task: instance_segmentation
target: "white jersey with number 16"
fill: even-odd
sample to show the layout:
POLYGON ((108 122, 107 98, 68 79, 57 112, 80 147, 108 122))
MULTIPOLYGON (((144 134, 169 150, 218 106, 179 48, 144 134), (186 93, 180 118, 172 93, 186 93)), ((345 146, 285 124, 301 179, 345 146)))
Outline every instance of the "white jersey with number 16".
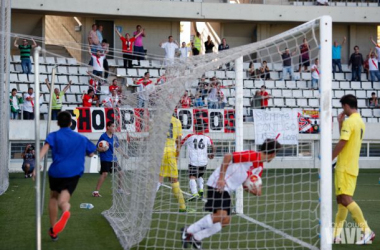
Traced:
POLYGON ((182 145, 186 145, 189 152, 190 164, 190 165, 198 167, 201 166, 206 166, 208 162, 208 146, 214 145, 211 139, 211 138, 202 134, 188 134, 182 141, 182 145))

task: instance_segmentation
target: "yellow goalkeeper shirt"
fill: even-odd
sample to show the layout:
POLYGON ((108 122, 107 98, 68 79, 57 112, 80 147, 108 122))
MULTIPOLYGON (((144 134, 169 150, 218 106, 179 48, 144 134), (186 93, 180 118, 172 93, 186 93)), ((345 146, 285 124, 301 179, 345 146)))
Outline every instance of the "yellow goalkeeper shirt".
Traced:
POLYGON ((182 136, 182 125, 179 119, 176 118, 172 116, 171 119, 170 128, 168 132, 167 133, 167 138, 165 146, 165 151, 176 151, 176 141, 179 136, 182 136))
POLYGON ((349 174, 354 176, 358 176, 359 168, 359 159, 361 147, 363 136, 365 132, 365 125, 359 113, 353 113, 344 121, 341 130, 340 140, 344 140, 348 142, 347 143, 339 154, 338 157, 336 171, 345 172, 349 174))

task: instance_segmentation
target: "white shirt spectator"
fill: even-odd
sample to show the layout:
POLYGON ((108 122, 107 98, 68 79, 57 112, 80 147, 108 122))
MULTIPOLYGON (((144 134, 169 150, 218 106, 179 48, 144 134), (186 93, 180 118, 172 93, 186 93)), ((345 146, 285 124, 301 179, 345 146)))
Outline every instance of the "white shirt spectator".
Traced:
MULTIPOLYGON (((23 110, 31 113, 34 112, 34 107, 35 105, 34 100, 35 102, 34 97, 35 99, 34 93, 30 95, 29 93, 25 93, 24 95, 24 99, 23 110), (34 99, 30 101, 29 101, 26 99, 30 97, 34 99)), ((39 102, 41 103, 39 104, 42 104, 43 100, 40 96, 39 102)))
POLYGON ((207 100, 213 102, 218 102, 217 90, 216 88, 212 88, 209 94, 208 95, 207 100))
POLYGON ((91 56, 93 61, 93 70, 99 71, 102 72, 103 70, 103 65, 105 57, 104 55, 103 55, 98 58, 96 55, 92 54, 91 56))
POLYGON ((143 84, 139 84, 137 87, 138 94, 140 99, 145 100, 143 101, 147 101, 149 100, 149 96, 154 90, 154 84, 149 84, 144 87, 144 85, 143 84))
POLYGON ((171 42, 166 42, 161 45, 161 48, 165 49, 165 58, 168 59, 174 59, 175 55, 175 50, 178 49, 178 45, 175 43, 173 42, 169 43, 171 42))
POLYGON ((107 97, 102 101, 102 102, 104 106, 104 107, 108 108, 112 108, 117 106, 119 101, 119 97, 117 95, 113 96, 111 95, 107 97))
POLYGON ((17 110, 20 109, 18 104, 18 100, 17 96, 13 96, 12 100, 12 104, 13 108, 17 110))
POLYGON ((188 58, 188 52, 189 54, 190 48, 188 47, 181 47, 180 50, 181 54, 180 56, 181 60, 186 60, 187 56, 188 58))
POLYGON ((375 46, 376 52, 378 56, 378 58, 377 58, 379 62, 380 60, 380 47, 376 46, 376 48, 375 46))
POLYGON ((378 69, 378 59, 375 57, 371 58, 369 58, 369 70, 372 71, 377 71, 378 69))
POLYGON ((311 73, 312 78, 317 79, 319 79, 319 70, 317 65, 315 64, 314 63, 311 67, 311 69, 315 69, 312 73, 312 75, 311 73))

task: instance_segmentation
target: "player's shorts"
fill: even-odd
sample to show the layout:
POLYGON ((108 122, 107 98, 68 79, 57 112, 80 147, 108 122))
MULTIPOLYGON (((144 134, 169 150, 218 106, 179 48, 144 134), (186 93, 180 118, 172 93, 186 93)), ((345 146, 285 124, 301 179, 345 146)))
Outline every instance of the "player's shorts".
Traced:
POLYGON ((231 209, 231 199, 230 195, 226 190, 221 193, 216 189, 212 187, 208 186, 207 187, 207 201, 205 205, 205 210, 208 211, 215 213, 219 210, 223 210, 227 212, 228 215, 230 215, 231 209))
POLYGON ((25 173, 26 167, 25 165, 28 164, 30 165, 28 174, 32 173, 34 169, 35 165, 34 166, 35 162, 34 160, 32 161, 24 161, 22 165, 22 169, 25 173))
POLYGON ((189 168, 188 173, 189 171, 189 177, 194 177, 199 178, 203 176, 205 172, 207 165, 205 166, 198 166, 200 167, 194 166, 189 164, 189 168))
POLYGON ((335 177, 334 175, 335 181, 335 192, 337 196, 340 195, 344 194, 345 195, 353 196, 355 191, 357 179, 357 176, 354 176, 349 174, 345 172, 337 171, 335 171, 335 177))
POLYGON ((69 192, 71 196, 75 190, 79 180, 80 176, 77 176, 65 178, 56 178, 49 176, 49 180, 50 188, 51 191, 55 191, 59 193, 64 190, 68 190, 68 192, 69 192))
POLYGON ((160 170, 160 176, 163 177, 178 178, 178 170, 176 156, 176 151, 165 151, 163 157, 160 170))
POLYGON ((105 172, 109 173, 116 172, 120 171, 121 170, 120 167, 119 167, 117 162, 111 162, 105 161, 101 161, 101 168, 99 173, 101 174, 105 172))

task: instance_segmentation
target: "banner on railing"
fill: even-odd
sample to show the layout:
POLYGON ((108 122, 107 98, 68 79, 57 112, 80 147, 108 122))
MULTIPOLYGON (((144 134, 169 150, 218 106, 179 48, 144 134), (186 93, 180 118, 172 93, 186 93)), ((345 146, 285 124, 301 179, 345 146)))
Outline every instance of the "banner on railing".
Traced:
MULTIPOLYGON (((79 107, 77 108, 66 108, 65 110, 72 114, 72 124, 71 129, 81 133, 105 132, 107 122, 114 121, 115 117, 114 112, 118 112, 117 118, 121 120, 118 121, 119 127, 116 128, 117 132, 149 132, 149 117, 155 113, 147 109, 137 108, 120 108, 118 109, 93 107, 89 108, 79 107)), ((214 109, 177 109, 177 116, 182 124, 183 132, 194 133, 196 126, 202 123, 204 129, 204 133, 214 132, 227 133, 235 133, 235 114, 234 110, 214 109)))

